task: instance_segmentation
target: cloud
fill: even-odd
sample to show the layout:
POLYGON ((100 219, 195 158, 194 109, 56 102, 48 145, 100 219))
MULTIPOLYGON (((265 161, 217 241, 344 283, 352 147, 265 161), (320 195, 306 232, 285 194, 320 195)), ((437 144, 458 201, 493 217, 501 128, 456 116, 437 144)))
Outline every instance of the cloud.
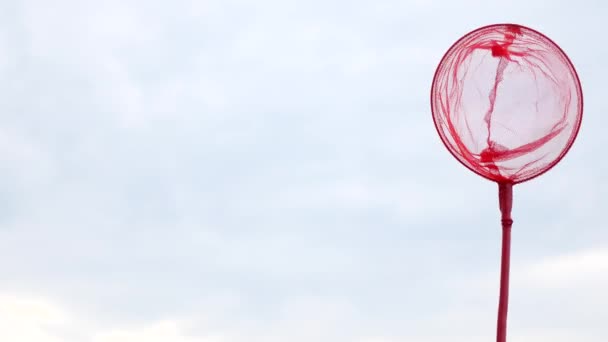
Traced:
MULTIPOLYGON (((136 342, 140 341, 161 342, 220 342, 227 341, 221 335, 206 334, 202 336, 191 336, 187 332, 191 320, 164 320, 139 324, 119 324, 115 327, 100 326, 91 316, 87 318, 78 316, 62 307, 60 303, 53 302, 46 298, 32 296, 24 294, 9 294, 3 293, 0 297, 0 339, 4 341, 19 342, 74 342, 78 341, 101 342, 136 342)), ((197 324, 202 325, 202 321, 198 319, 197 324)))
POLYGON ((162 342, 230 342, 253 341, 283 341, 287 339, 295 341, 308 341, 312 338, 326 339, 330 337, 346 336, 344 325, 345 321, 352 317, 352 309, 342 303, 327 301, 323 299, 303 298, 286 303, 279 318, 271 324, 263 324, 263 328, 250 326, 246 320, 229 324, 233 331, 213 332, 213 328, 204 327, 214 321, 198 317, 183 319, 166 319, 158 321, 126 324, 119 322, 116 326, 100 325, 90 317, 86 320, 69 312, 56 303, 44 298, 36 298, 26 295, 4 295, 0 297, 0 315, 1 320, 0 339, 17 342, 72 342, 79 341, 102 342, 135 342, 139 341, 162 342))
POLYGON ((601 226, 604 160, 596 158, 605 140, 601 97, 603 44, 591 47, 588 41, 601 41, 603 7, 591 2, 561 3, 547 14, 545 1, 514 1, 500 5, 472 0, 465 12, 463 4, 427 1, 327 2, 174 1, 170 6, 157 1, 53 2, 26 0, 0 12, 0 112, 0 250, 1 318, 0 340, 23 342, 113 342, 117 341, 228 342, 308 341, 385 342, 487 341, 493 337, 500 232, 495 184, 483 181, 455 162, 440 143, 431 121, 427 94, 434 68, 444 50, 463 32, 495 19, 516 18, 552 32, 576 58, 590 96, 583 139, 553 173, 516 188, 513 285, 513 339, 575 338, 605 324, 594 300, 604 282, 604 251, 587 249, 608 236, 601 226), (586 13, 597 18, 577 23, 572 13, 586 13), (540 257, 580 250, 584 252, 544 260, 540 257), (569 323, 566 318, 578 315, 586 318, 569 323))
POLYGON ((69 328, 69 324, 73 322, 71 316, 57 305, 45 299, 26 296, 3 294, 0 297, 0 340, 6 341, 23 342, 68 342, 69 340, 62 336, 62 332, 69 328))
POLYGON ((136 341, 165 342, 220 342, 227 341, 220 337, 195 337, 187 336, 182 330, 179 323, 174 321, 163 321, 145 327, 133 329, 118 329, 96 334, 91 340, 91 342, 132 342, 136 341))
POLYGON ((608 248, 592 248, 594 249, 585 250, 549 258, 538 262, 525 268, 520 276, 527 285, 549 290, 569 289, 576 288, 580 291, 584 289, 591 290, 599 290, 608 285, 608 248))

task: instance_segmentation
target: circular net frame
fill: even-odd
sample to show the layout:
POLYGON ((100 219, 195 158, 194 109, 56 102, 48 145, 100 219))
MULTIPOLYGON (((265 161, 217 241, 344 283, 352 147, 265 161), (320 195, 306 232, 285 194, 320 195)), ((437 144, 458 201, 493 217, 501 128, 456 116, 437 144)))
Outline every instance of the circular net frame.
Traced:
POLYGON ((580 127, 583 108, 582 90, 578 76, 570 60, 557 44, 539 32, 519 25, 507 24, 498 24, 479 28, 459 39, 445 54, 436 71, 431 90, 431 105, 435 126, 445 146, 466 167, 487 179, 501 183, 520 183, 531 179, 549 170, 562 159, 573 143, 580 127))

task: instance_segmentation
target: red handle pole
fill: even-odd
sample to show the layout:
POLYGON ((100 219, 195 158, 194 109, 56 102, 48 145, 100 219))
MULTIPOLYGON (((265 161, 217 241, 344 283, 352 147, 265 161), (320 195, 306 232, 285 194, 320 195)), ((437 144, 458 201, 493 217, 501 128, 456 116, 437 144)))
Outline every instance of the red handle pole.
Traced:
POLYGON ((499 183, 499 204, 501 213, 502 233, 501 275, 500 276, 500 292, 497 323, 497 342, 506 342, 507 318, 508 307, 509 287, 510 253, 512 220, 511 218, 512 200, 512 183, 499 183))

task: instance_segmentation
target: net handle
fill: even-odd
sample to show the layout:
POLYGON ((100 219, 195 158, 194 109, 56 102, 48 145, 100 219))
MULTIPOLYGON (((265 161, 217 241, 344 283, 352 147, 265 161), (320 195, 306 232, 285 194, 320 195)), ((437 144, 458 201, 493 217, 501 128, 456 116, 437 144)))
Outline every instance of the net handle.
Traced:
POLYGON ((511 213, 513 198, 512 183, 502 182, 498 184, 499 190, 499 205, 501 213, 502 233, 502 246, 501 263, 500 286, 500 291, 497 324, 497 342, 506 342, 507 318, 508 307, 509 287, 510 254, 511 244, 511 229, 513 221, 511 218, 511 213))

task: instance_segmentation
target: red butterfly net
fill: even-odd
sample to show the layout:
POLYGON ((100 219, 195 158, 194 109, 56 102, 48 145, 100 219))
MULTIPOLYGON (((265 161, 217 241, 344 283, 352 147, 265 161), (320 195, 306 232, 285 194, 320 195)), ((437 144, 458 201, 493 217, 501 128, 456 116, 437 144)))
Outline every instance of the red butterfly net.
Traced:
POLYGON ((573 143, 578 133, 582 118, 583 100, 580 82, 573 65, 562 49, 546 36, 530 28, 512 24, 496 24, 477 29, 460 38, 445 54, 436 71, 431 90, 431 107, 435 125, 441 139, 451 154, 465 166, 482 177, 499 184, 499 203, 502 216, 503 235, 501 265, 501 283, 498 316, 497 342, 506 342, 511 224, 512 186, 543 174, 557 164, 565 155, 573 143))

